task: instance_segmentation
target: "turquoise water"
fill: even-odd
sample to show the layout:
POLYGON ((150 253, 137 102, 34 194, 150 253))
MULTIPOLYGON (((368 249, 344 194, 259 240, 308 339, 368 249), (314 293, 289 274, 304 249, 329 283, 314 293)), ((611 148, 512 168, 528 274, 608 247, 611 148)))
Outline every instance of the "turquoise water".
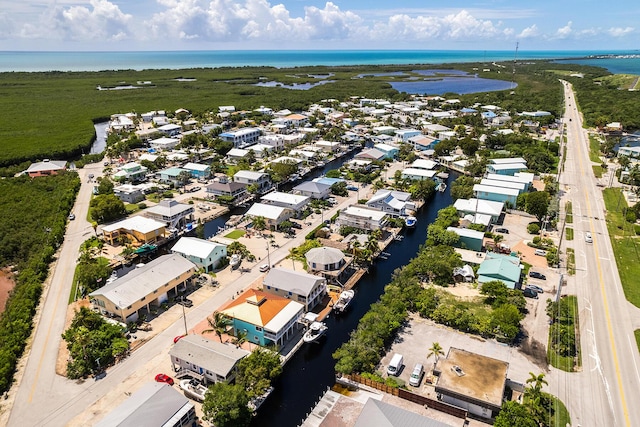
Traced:
MULTIPOLYGON (((430 50, 426 51, 410 50, 330 50, 274 51, 210 51, 136 52, 16 52, 8 51, 0 52, 0 72, 21 71, 31 72, 40 71, 80 71, 164 69, 204 68, 254 66, 289 67, 320 65, 330 66, 345 65, 423 64, 432 64, 476 62, 510 61, 514 59, 515 51, 470 51, 466 50, 444 51, 430 50)), ((638 52, 614 51, 518 51, 517 60, 583 58, 591 56, 633 54, 638 52)), ((640 65, 637 58, 630 65, 640 75, 640 65)), ((616 65, 621 66, 622 62, 605 61, 602 66, 616 65)))

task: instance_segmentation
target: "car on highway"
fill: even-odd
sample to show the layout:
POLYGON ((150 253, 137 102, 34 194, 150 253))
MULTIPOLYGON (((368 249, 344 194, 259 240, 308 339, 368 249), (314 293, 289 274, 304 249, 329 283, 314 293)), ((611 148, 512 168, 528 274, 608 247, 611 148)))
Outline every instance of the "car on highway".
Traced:
POLYGON ((178 304, 182 305, 185 307, 192 307, 193 305, 193 301, 187 298, 182 298, 182 299, 178 301, 178 304))
POLYGON ((544 293, 544 289, 539 286, 535 285, 528 285, 525 287, 533 290, 538 293, 544 293))
POLYGON ((161 373, 160 373, 155 376, 155 381, 168 384, 172 386, 174 385, 174 379, 165 374, 161 373))
POLYGON ((498 233, 509 234, 509 230, 505 228, 496 228, 495 231, 496 232, 498 233))
POLYGON ((75 220, 75 215, 72 213, 70 213, 68 218, 70 219, 68 220, 75 220))
POLYGON ((592 243, 593 241, 592 236, 590 232, 586 232, 585 235, 585 242, 588 243, 592 243))
POLYGON ((529 272, 529 277, 535 278, 537 279, 546 280, 546 276, 543 274, 538 272, 532 271, 529 272))

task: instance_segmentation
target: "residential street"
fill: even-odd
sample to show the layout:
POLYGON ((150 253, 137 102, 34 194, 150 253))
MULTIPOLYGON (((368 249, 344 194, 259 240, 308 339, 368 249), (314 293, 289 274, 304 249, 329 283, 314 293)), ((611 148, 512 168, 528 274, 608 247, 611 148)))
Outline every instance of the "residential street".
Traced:
MULTIPOLYGON (((173 338, 184 333, 184 323, 181 317, 133 353, 123 362, 109 369, 106 376, 100 380, 72 381, 55 374, 55 365, 64 324, 68 301, 79 245, 93 233, 93 229, 86 219, 91 192, 94 184, 87 182, 87 174, 94 173, 97 177, 102 166, 92 165, 80 171, 82 185, 74 210, 77 219, 69 225, 58 263, 54 268, 52 282, 39 318, 35 338, 22 375, 18 375, 19 384, 15 389, 15 395, 8 397, 13 403, 11 410, 4 412, 0 418, 0 424, 19 427, 26 426, 45 426, 86 425, 87 421, 96 422, 103 414, 94 416, 91 410, 94 403, 106 396, 106 401, 122 401, 125 397, 123 390, 134 391, 147 381, 152 381, 155 374, 155 368, 163 358, 168 359, 168 352, 173 342, 173 338), (82 421, 72 421, 77 417, 82 421)), ((187 322, 189 330, 210 315, 221 305, 241 290, 245 289, 261 275, 258 268, 252 268, 251 272, 243 274, 230 283, 223 283, 210 299, 188 310, 187 322)), ((311 226, 270 253, 271 262, 275 264, 288 255, 291 248, 298 246, 303 242, 308 231, 319 225, 323 218, 329 218, 339 210, 357 202, 358 192, 350 192, 349 197, 325 212, 324 216, 314 215, 311 226)))
POLYGON ((576 105, 571 85, 565 82, 565 101, 567 109, 564 120, 568 139, 565 167, 560 179, 560 190, 565 192, 565 201, 572 201, 575 236, 573 241, 562 247, 564 254, 567 246, 575 248, 577 274, 568 280, 576 282, 573 287, 579 300, 580 336, 582 351, 582 373, 565 375, 565 380, 550 387, 550 392, 562 398, 571 413, 573 425, 624 425, 629 426, 640 425, 640 408, 635 403, 640 385, 639 363, 638 352, 633 332, 633 315, 637 315, 637 310, 626 301, 622 288, 606 226, 604 203, 601 191, 593 174, 589 157, 589 140, 576 105), (593 235, 593 243, 586 243, 584 236, 587 231, 593 235))

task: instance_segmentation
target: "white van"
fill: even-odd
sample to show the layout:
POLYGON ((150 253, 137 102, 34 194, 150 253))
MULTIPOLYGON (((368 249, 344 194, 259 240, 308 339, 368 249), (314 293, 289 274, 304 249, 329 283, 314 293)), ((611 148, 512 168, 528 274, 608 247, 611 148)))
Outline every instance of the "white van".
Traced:
POLYGON ((592 236, 590 232, 586 232, 585 235, 585 239, 586 243, 593 243, 593 241, 592 236))
POLYGON ((542 256, 546 256, 547 254, 545 250, 540 249, 536 249, 534 253, 535 255, 542 256))
POLYGON ((424 369, 422 364, 418 362, 415 366, 409 380, 409 384, 413 386, 417 387, 419 386, 421 381, 424 374, 424 369))
POLYGON ((387 371, 388 375, 398 376, 400 373, 401 369, 403 365, 403 356, 400 354, 394 354, 387 368, 387 371))

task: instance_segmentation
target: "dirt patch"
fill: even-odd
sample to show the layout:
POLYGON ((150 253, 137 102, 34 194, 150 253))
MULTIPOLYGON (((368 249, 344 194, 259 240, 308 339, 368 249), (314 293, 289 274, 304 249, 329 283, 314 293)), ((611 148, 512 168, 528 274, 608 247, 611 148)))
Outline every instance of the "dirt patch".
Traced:
POLYGON ((526 338, 520 346, 519 351, 523 354, 532 362, 539 366, 543 371, 548 372, 547 351, 545 345, 540 342, 536 340, 531 338, 526 338))
POLYGON ((15 286, 15 282, 13 278, 13 274, 9 268, 5 268, 0 270, 0 313, 4 312, 6 305, 6 303, 12 291, 15 286))
POLYGON ((461 300, 468 301, 472 301, 481 296, 478 288, 469 283, 458 283, 454 286, 450 286, 443 289, 447 292, 453 295, 457 298, 461 300))

